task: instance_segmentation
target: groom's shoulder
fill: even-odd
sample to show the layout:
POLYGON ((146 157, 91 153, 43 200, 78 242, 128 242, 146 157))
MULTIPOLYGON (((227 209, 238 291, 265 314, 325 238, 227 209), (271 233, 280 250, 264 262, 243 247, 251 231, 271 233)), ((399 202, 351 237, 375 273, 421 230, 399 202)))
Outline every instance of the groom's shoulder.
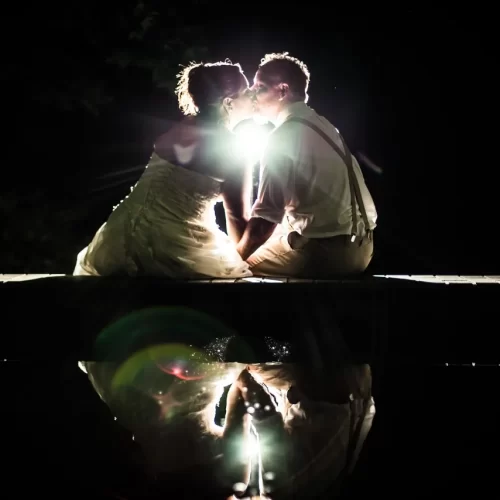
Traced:
POLYGON ((302 134, 303 130, 300 123, 291 120, 292 116, 291 116, 273 130, 269 137, 271 137, 275 140, 289 139, 293 140, 293 138, 298 136, 302 134))
POLYGON ((298 141, 300 135, 300 131, 295 127, 293 123, 288 124, 285 122, 276 127, 268 136, 266 144, 266 151, 268 152, 280 150, 288 150, 292 145, 298 141))
POLYGON ((302 112, 292 114, 272 132, 276 134, 276 138, 287 138, 291 140, 297 140, 300 138, 312 138, 316 136, 313 130, 300 120, 304 120, 309 123, 321 129, 335 129, 335 126, 325 117, 316 112, 313 108, 308 107, 300 111, 302 112))
POLYGON ((269 137, 272 142, 284 144, 282 143, 295 144, 302 143, 305 139, 309 137, 309 132, 308 128, 304 126, 304 124, 292 119, 295 118, 304 118, 300 115, 290 115, 286 120, 273 130, 269 137))

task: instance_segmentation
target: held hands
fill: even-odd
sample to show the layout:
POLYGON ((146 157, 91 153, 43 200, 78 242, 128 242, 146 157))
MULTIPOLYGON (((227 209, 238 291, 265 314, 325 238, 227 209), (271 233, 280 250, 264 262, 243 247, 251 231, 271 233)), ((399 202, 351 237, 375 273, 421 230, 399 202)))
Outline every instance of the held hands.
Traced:
POLYGON ((244 433, 249 432, 250 422, 258 424, 265 421, 270 417, 277 417, 276 425, 281 428, 283 427, 283 420, 281 415, 277 411, 276 406, 268 390, 254 379, 247 367, 247 369, 243 370, 231 387, 228 393, 227 401, 225 425, 223 435, 227 438, 235 434, 244 433))

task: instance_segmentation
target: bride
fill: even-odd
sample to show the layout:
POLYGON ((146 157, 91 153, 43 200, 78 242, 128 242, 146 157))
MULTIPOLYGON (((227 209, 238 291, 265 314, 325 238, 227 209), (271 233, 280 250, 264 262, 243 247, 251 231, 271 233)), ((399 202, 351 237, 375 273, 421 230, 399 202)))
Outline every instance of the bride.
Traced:
POLYGON ((243 261, 235 249, 244 231, 250 206, 251 170, 247 168, 244 156, 239 153, 232 129, 238 123, 252 116, 252 103, 248 83, 239 64, 220 62, 211 64, 192 64, 180 73, 176 92, 180 108, 186 117, 157 140, 150 160, 142 176, 130 193, 115 209, 97 232, 90 244, 79 253, 73 275, 159 275, 184 279, 209 278, 238 278, 252 276, 247 264, 243 261), (214 206, 217 201, 223 201, 229 235, 222 232, 216 224, 214 206))

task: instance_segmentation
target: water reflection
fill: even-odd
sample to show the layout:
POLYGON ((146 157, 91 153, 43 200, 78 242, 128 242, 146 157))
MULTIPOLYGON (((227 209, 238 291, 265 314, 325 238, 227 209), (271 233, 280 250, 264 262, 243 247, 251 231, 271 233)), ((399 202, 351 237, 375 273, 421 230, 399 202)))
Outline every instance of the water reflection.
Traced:
POLYGON ((96 342, 96 352, 102 361, 80 363, 94 388, 122 425, 128 429, 142 448, 152 478, 167 483, 173 478, 190 477, 190 482, 205 482, 205 497, 219 498, 260 496, 277 499, 297 495, 313 497, 342 477, 355 462, 355 456, 370 428, 375 409, 371 395, 371 375, 369 367, 346 364, 330 372, 325 371, 320 381, 312 376, 306 365, 288 362, 294 346, 268 337, 259 344, 242 338, 210 317, 190 310, 157 309, 134 313, 106 329, 96 342))

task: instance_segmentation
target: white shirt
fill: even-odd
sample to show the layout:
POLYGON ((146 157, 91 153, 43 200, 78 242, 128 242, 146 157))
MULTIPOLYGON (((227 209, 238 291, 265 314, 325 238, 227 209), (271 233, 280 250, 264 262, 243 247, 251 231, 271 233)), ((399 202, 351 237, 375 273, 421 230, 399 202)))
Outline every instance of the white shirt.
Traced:
MULTIPOLYGON (((257 199, 252 209, 252 217, 259 217, 281 225, 281 229, 286 232, 295 231, 309 238, 325 238, 340 235, 352 234, 352 215, 350 190, 347 167, 343 160, 323 138, 311 128, 296 122, 284 122, 290 115, 308 120, 325 132, 343 151, 343 146, 337 129, 325 118, 319 115, 303 102, 296 102, 280 113, 276 124, 276 128, 270 135, 261 160, 259 190, 257 199)), ((361 191, 371 230, 376 226, 377 212, 372 198, 367 188, 357 160, 353 156, 353 166, 361 191)), ((362 236, 366 231, 358 206, 358 222, 357 235, 362 236)))

